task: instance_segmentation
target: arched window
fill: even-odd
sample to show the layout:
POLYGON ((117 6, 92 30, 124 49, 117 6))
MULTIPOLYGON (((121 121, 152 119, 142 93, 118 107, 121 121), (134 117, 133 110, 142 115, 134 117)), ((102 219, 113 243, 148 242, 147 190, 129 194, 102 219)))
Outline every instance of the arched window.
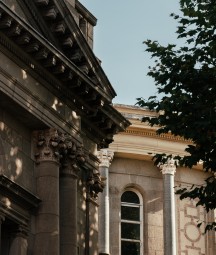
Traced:
POLYGON ((143 221, 142 212, 142 199, 140 195, 136 192, 133 190, 127 190, 122 194, 121 199, 121 255, 142 255, 142 230, 143 221))

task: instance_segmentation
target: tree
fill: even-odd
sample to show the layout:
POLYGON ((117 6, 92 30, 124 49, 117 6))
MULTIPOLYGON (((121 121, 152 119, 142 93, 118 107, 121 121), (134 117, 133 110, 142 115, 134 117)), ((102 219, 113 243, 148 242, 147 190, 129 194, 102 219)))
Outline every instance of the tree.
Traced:
MULTIPOLYGON (((155 62, 154 66, 149 69, 148 75, 154 78, 159 96, 151 96, 147 101, 142 98, 137 98, 137 104, 142 107, 146 107, 157 112, 158 116, 152 118, 144 117, 142 121, 147 121, 152 126, 159 125, 158 134, 171 132, 174 136, 180 136, 193 142, 185 150, 188 154, 183 157, 177 157, 181 165, 191 168, 202 160, 204 170, 212 173, 211 177, 205 180, 205 184, 200 187, 193 186, 189 189, 184 188, 178 190, 181 199, 188 197, 193 199, 198 198, 197 205, 202 205, 208 211, 216 208, 216 167, 216 0, 180 0, 180 8, 182 15, 170 14, 178 23, 177 32, 177 38, 185 41, 184 46, 178 47, 172 44, 165 46, 160 45, 157 41, 148 40, 143 43, 147 46, 146 51, 150 53, 155 62)), ((154 158, 156 164, 162 161, 164 155, 157 154, 154 158)), ((216 230, 216 225, 213 221, 206 226, 206 230, 212 229, 216 230)))

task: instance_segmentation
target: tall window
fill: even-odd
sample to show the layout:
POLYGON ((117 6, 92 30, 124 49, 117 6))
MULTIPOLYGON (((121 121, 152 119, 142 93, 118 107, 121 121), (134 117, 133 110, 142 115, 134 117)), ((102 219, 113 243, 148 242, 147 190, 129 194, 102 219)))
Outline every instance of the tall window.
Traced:
POLYGON ((142 255, 142 248, 141 250, 142 242, 142 209, 141 211, 142 205, 141 196, 138 195, 135 191, 129 190, 123 193, 121 197, 121 255, 142 255))

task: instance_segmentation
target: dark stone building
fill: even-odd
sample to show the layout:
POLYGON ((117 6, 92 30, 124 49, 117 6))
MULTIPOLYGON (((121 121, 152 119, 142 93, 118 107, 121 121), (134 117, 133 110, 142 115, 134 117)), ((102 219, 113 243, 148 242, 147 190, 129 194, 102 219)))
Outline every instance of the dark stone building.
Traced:
POLYGON ((116 95, 98 60, 92 51, 93 39, 93 29, 96 24, 96 18, 77 1, 70 0, 0 0, 0 7, 0 227, 1 255, 59 255, 98 254, 98 209, 97 196, 103 189, 104 185, 98 169, 97 149, 108 147, 113 140, 113 135, 127 127, 129 123, 112 105, 112 99, 116 95))

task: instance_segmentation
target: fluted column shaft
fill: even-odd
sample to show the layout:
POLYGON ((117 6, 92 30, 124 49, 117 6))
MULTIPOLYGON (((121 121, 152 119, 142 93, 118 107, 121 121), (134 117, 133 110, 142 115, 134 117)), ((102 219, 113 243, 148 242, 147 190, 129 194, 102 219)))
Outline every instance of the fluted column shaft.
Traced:
POLYGON ((110 254, 110 238, 109 234, 110 230, 109 206, 109 167, 113 157, 113 152, 106 149, 101 149, 98 153, 98 157, 100 161, 99 169, 101 176, 102 180, 106 181, 105 182, 105 186, 103 192, 99 194, 99 254, 106 254, 110 254))
POLYGON ((162 174, 163 174, 163 202, 164 234, 164 254, 169 255, 176 255, 176 248, 177 250, 176 241, 176 225, 175 208, 175 204, 174 183, 174 174, 176 170, 176 168, 175 163, 173 159, 169 159, 167 163, 160 166, 162 174))

